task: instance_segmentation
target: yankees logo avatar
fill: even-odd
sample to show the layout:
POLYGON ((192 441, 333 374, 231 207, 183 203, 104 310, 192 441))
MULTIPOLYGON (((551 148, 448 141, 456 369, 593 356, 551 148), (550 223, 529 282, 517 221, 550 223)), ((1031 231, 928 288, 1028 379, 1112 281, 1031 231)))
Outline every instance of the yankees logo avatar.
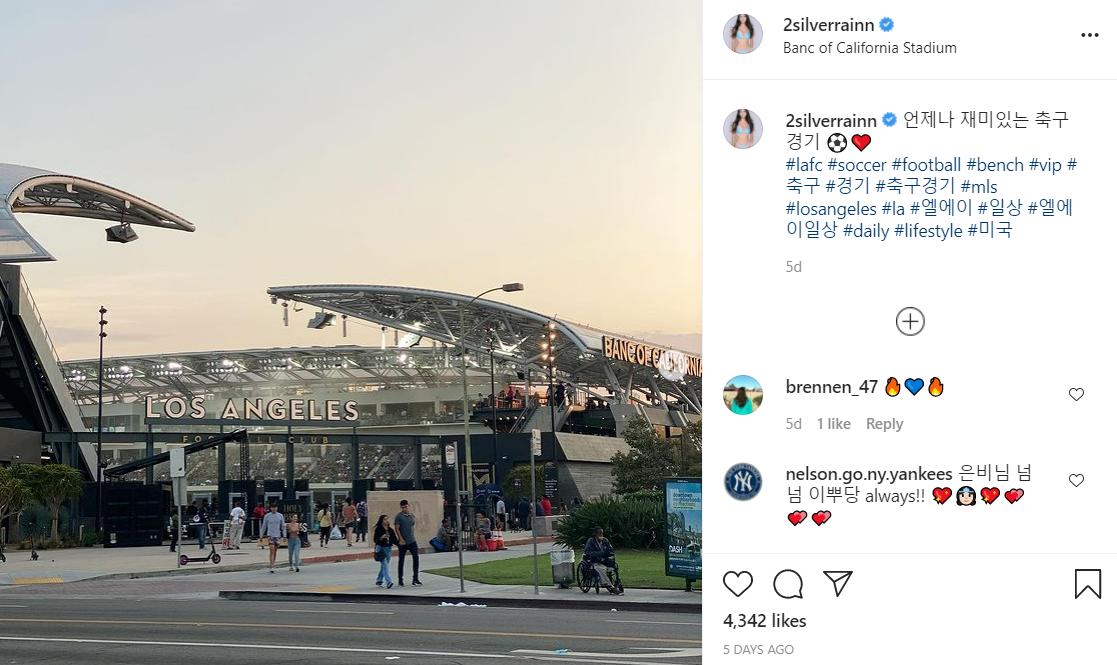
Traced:
POLYGON ((762 483, 761 475, 756 467, 746 463, 741 463, 730 468, 725 477, 725 485, 729 494, 736 499, 743 501, 754 498, 760 491, 762 483))

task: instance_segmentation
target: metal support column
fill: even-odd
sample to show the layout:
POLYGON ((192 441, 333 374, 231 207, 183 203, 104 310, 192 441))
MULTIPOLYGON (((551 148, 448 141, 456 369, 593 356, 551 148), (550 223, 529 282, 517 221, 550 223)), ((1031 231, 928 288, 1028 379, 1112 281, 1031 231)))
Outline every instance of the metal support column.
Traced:
POLYGON ((284 495, 287 500, 291 500, 295 499, 295 463, 294 446, 291 426, 288 424, 287 431, 286 454, 286 479, 284 495))
POLYGON ((358 484, 360 481, 359 445, 355 428, 350 447, 351 453, 351 490, 350 495, 356 504, 363 499, 363 495, 359 496, 358 484))

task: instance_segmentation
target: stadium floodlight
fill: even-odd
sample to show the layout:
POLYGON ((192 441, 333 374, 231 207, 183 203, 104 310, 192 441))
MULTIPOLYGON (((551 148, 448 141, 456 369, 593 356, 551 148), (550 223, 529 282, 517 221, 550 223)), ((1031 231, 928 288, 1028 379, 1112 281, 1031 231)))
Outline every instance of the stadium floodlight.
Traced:
POLYGON ((332 313, 321 311, 312 316, 306 327, 313 329, 321 329, 333 325, 336 315, 332 313))
POLYGON ((524 287, 523 283, 508 283, 501 287, 502 291, 507 292, 516 292, 523 291, 524 287))
POLYGON ((122 244, 131 242, 139 239, 138 233, 132 229, 131 225, 127 223, 123 223, 106 228, 106 241, 120 243, 122 244))

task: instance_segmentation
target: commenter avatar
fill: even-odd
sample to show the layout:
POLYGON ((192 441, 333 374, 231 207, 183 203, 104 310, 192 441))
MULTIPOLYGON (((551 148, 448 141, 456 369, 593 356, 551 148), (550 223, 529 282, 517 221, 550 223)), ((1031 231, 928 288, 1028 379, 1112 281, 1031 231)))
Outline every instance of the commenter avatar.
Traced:
POLYGON ((738 14, 729 18, 723 28, 723 41, 730 50, 738 54, 748 54, 756 50, 761 44, 763 37, 763 28, 756 18, 748 14, 738 14))
POLYGON ((729 49, 738 54, 747 54, 756 50, 760 45, 763 38, 763 29, 758 20, 748 14, 739 14, 730 18, 726 23, 723 29, 723 40, 729 49))
POLYGON ((748 415, 754 413, 760 406, 763 400, 763 390, 758 382, 749 375, 739 375, 730 380, 723 390, 723 401, 733 414, 748 415))
POLYGON ((746 149, 754 147, 761 139, 763 132, 763 125, 758 115, 747 109, 740 109, 728 115, 723 125, 723 135, 730 145, 739 149, 746 149))

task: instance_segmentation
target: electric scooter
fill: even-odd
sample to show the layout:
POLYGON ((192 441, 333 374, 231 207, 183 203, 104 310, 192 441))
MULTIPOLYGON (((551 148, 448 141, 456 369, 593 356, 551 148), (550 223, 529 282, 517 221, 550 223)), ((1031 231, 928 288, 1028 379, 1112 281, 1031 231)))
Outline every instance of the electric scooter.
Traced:
MULTIPOLYGON (((208 538, 211 549, 205 556, 197 557, 190 557, 186 554, 180 554, 179 559, 179 564, 184 566, 191 562, 202 562, 211 561, 215 564, 219 564, 222 557, 216 550, 215 545, 215 540, 212 536, 208 538)), ((179 544, 180 550, 183 546, 183 540, 180 535, 179 544)))

